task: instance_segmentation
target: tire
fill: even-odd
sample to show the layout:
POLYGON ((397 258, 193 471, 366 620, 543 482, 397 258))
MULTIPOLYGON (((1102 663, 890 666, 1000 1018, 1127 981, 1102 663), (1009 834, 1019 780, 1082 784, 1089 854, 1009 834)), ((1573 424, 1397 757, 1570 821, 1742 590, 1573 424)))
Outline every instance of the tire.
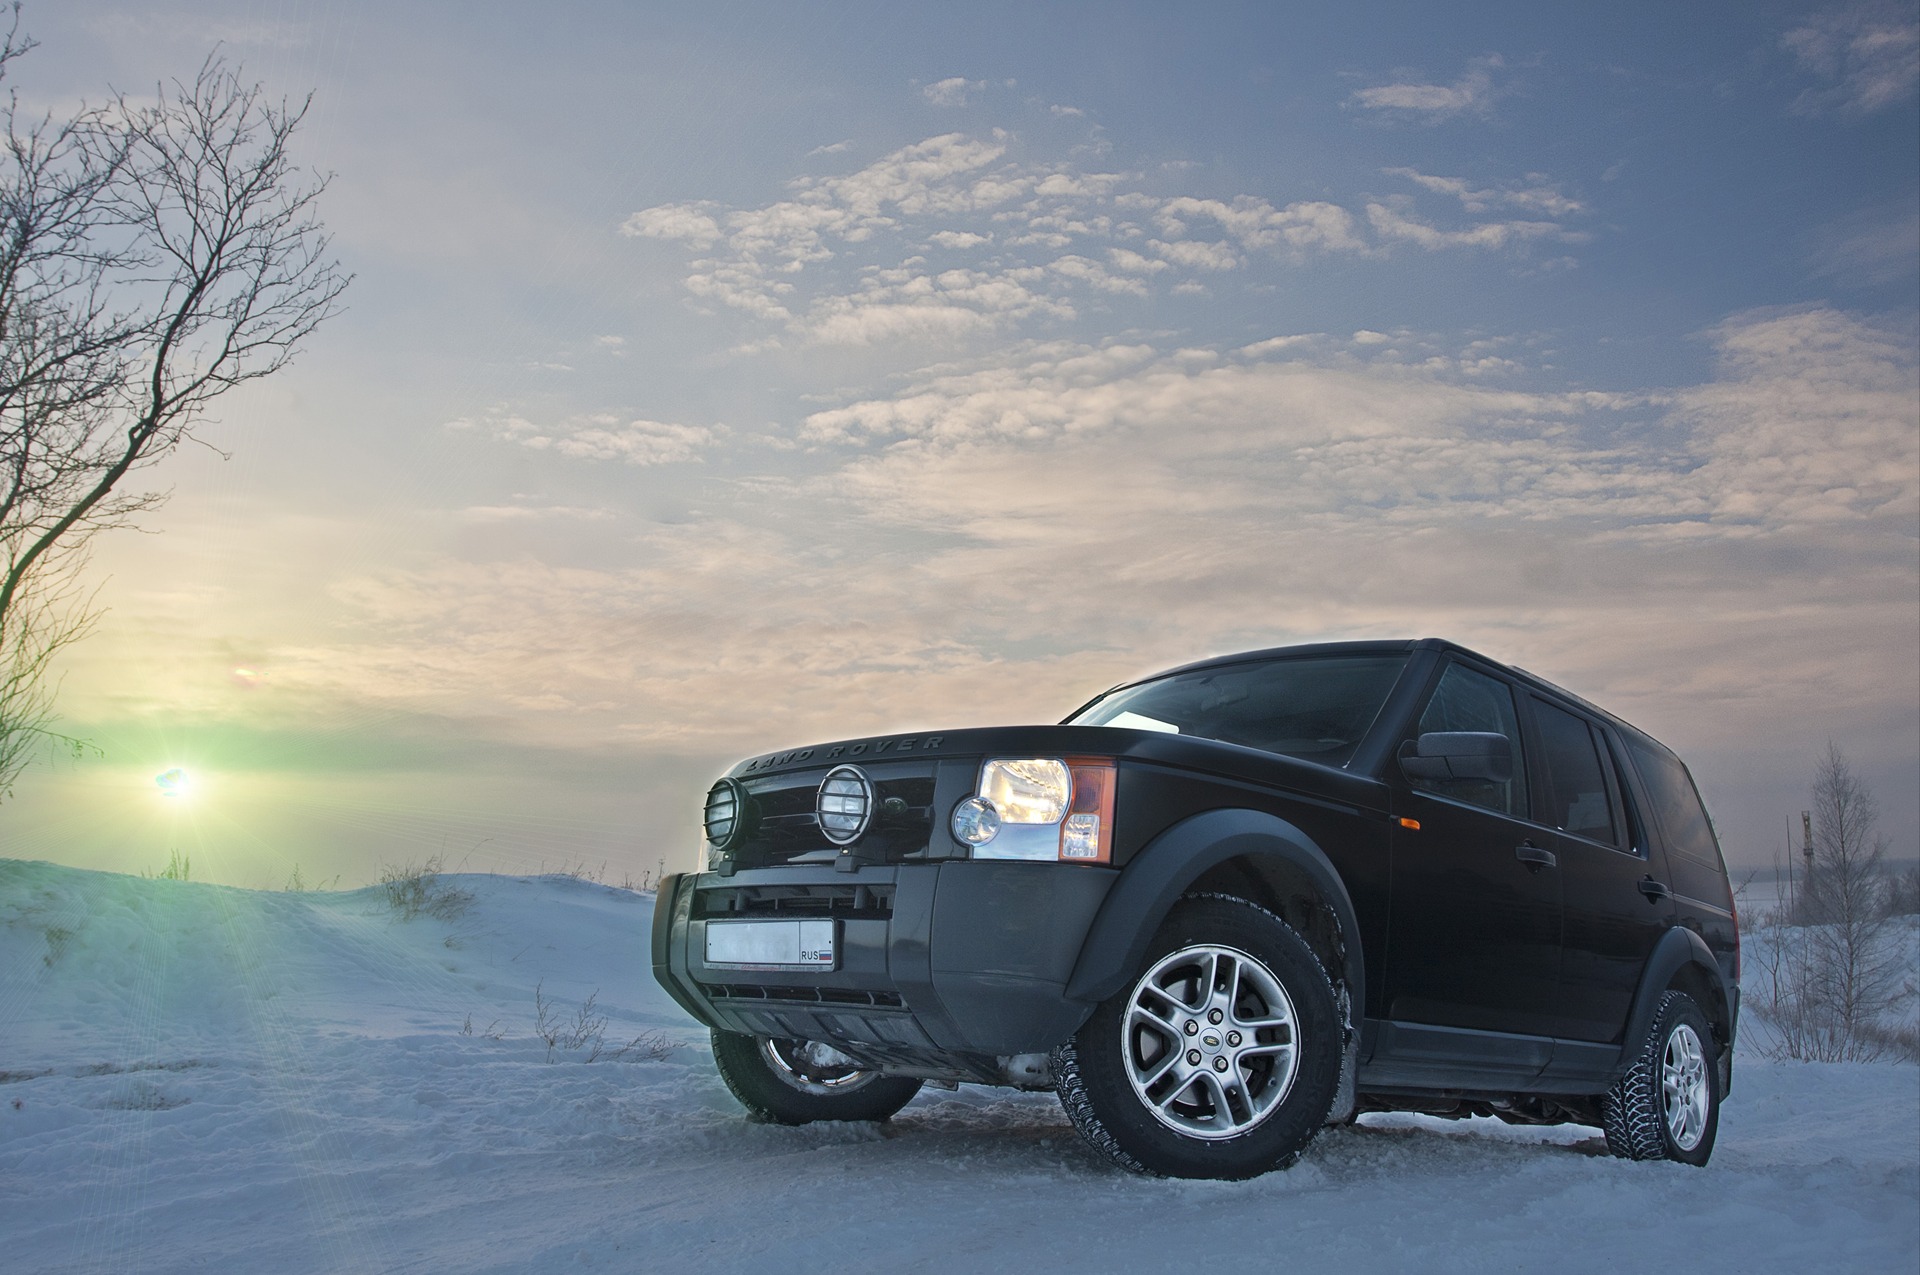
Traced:
POLYGON ((889 1076, 851 1066, 811 1060, 807 1056, 808 1042, 762 1038, 714 1029, 711 1034, 713 1052, 721 1078, 736 1099, 759 1121, 796 1126, 821 1121, 885 1121, 919 1093, 921 1080, 889 1076))
POLYGON ((1337 1088, 1345 1034, 1329 978, 1311 949, 1284 921, 1257 905, 1229 896, 1201 895, 1179 901, 1149 945, 1141 970, 1127 988, 1101 1004, 1077 1034, 1054 1052, 1053 1071, 1061 1104, 1078 1131, 1093 1147, 1130 1171, 1172 1177, 1244 1180, 1297 1161, 1327 1119, 1337 1088))
POLYGON ((1714 1149, 1721 1096, 1717 1047, 1709 1022, 1697 1003, 1684 993, 1669 990, 1660 1001, 1649 1033, 1625 1074, 1601 1100, 1602 1125, 1608 1148, 1617 1157, 1635 1160, 1671 1160, 1704 1167, 1714 1149))

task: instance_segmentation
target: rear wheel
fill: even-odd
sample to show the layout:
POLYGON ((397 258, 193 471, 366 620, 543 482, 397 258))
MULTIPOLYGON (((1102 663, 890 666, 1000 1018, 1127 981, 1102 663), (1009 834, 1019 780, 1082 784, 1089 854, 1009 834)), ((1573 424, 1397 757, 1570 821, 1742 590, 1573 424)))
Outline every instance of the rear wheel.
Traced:
POLYGON ((1311 949, 1279 918, 1248 901, 1222 896, 1194 896, 1179 902, 1150 945, 1140 972, 1130 986, 1100 1006, 1076 1036, 1055 1053, 1053 1074, 1068 1117, 1090 1144, 1127 1169, 1166 1176, 1239 1179, 1292 1164, 1325 1122, 1337 1087, 1343 1032, 1329 979, 1311 949))
POLYGON ((754 1037, 715 1029, 711 1034, 716 1065, 727 1088, 756 1117, 767 1122, 794 1125, 823 1121, 879 1121, 888 1119, 916 1095, 922 1084, 918 1079, 886 1076, 860 1067, 857 1062, 818 1042, 754 1037))
POLYGON ((1610 1151, 1617 1157, 1639 1160, 1667 1159, 1703 1167, 1708 1162, 1716 1137, 1720 1096, 1717 1046, 1710 1025, 1695 1000, 1683 993, 1669 990, 1660 1002, 1651 1028, 1627 1072, 1601 1100, 1603 1130, 1610 1151))

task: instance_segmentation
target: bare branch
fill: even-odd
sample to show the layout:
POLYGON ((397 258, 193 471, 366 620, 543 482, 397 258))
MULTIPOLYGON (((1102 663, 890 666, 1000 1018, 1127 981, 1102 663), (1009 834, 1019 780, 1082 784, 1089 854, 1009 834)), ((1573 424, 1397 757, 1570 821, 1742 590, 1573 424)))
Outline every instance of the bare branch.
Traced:
MULTIPOLYGON (((44 683, 51 655, 85 633, 94 613, 73 586, 89 538, 158 505, 161 493, 124 490, 128 477, 174 452, 221 393, 286 366, 302 341, 335 312, 346 283, 314 209, 326 182, 295 167, 287 147, 309 104, 275 104, 215 53, 191 81, 161 85, 155 103, 141 107, 122 95, 63 121, 23 118, 11 94, 0 107, 0 542, 0 676, 15 695, 0 689, 0 793, 50 719, 52 692, 44 683)), ((0 44, 0 77, 33 43, 18 35, 18 4, 0 44)))

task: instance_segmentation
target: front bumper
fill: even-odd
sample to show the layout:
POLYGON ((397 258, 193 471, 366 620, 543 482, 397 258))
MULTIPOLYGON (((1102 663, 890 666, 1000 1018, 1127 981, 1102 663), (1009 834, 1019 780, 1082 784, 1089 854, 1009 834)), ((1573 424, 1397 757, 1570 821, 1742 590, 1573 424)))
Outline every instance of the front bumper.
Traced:
POLYGON ((849 875, 829 865, 668 876, 656 902, 652 952, 655 975, 676 1001, 707 1025, 750 1035, 823 1041, 874 1067, 909 1074, 990 1078, 1004 1072, 993 1060, 1047 1051, 1077 1031, 1094 1006, 1065 996, 1088 931, 1118 873, 1110 868, 1056 863, 949 861, 869 866, 849 875), (709 919, 831 917, 835 926, 836 968, 754 972, 707 967, 705 929, 709 919))

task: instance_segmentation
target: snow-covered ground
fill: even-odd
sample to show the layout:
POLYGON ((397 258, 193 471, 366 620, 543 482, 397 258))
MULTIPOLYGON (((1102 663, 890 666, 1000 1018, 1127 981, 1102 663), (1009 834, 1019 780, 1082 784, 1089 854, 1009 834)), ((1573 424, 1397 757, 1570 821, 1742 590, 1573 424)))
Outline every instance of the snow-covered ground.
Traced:
POLYGON ((749 1125, 716 1079, 702 1034, 655 986, 646 962, 652 898, 563 878, 443 877, 475 897, 460 918, 399 920, 381 892, 269 893, 0 860, 0 1269, 11 1271, 542 1271, 566 1269, 748 1271, 1487 1271, 1915 1271, 1920 1262, 1920 1067, 1772 1063, 1744 1051, 1709 1169, 1608 1159, 1596 1131, 1375 1116, 1323 1135, 1294 1170, 1239 1184, 1153 1181, 1121 1175, 1082 1147, 1050 1097, 988 1090, 928 1091, 886 1127, 749 1125), (536 987, 571 1019, 596 990, 609 1051, 550 1049, 534 1032, 536 987), (610 1049, 649 1032, 681 1045, 662 1060, 610 1049))

